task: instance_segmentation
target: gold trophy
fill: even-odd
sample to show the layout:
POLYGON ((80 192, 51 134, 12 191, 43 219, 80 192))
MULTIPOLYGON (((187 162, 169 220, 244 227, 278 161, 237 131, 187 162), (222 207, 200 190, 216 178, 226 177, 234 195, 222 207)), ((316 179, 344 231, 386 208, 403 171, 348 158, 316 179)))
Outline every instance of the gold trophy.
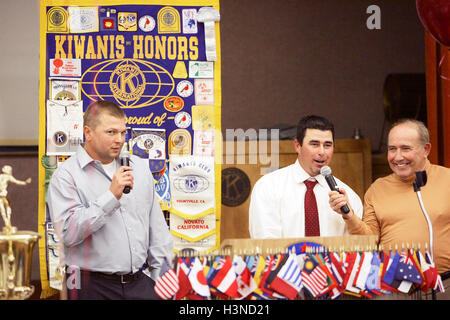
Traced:
POLYGON ((28 231, 18 231, 17 228, 11 225, 11 210, 7 197, 7 187, 10 182, 19 185, 25 185, 31 183, 31 177, 24 181, 19 180, 13 177, 12 172, 12 167, 8 165, 4 165, 0 177, 0 212, 5 225, 0 235, 0 300, 18 300, 30 298, 34 291, 34 287, 30 285, 31 265, 33 248, 40 237, 39 233, 28 231))

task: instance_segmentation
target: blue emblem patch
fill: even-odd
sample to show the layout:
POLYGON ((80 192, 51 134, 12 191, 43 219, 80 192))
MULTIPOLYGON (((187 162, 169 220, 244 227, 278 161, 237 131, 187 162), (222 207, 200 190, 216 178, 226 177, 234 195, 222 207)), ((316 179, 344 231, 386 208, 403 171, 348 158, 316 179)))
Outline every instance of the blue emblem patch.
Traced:
POLYGON ((201 176, 197 175, 184 175, 186 176, 179 177, 174 180, 174 187, 179 191, 187 193, 199 193, 208 189, 209 185, 209 181, 205 178, 201 176))

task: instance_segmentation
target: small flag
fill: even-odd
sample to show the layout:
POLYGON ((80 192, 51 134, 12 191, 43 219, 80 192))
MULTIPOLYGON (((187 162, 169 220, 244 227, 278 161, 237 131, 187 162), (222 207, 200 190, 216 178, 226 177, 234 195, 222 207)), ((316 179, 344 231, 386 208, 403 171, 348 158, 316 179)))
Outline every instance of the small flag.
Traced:
POLYGON ((276 270, 279 265, 281 269, 281 263, 285 263, 283 254, 278 254, 273 257, 268 256, 266 260, 266 267, 262 275, 261 280, 259 286, 263 292, 263 295, 271 299, 284 298, 284 297, 277 294, 274 290, 269 287, 274 278, 277 272, 276 270))
POLYGON ((345 255, 344 265, 346 271, 343 280, 342 284, 342 288, 346 291, 345 293, 351 292, 352 293, 358 294, 360 290, 352 286, 356 273, 358 269, 360 257, 358 253, 356 252, 350 252, 345 255))
POLYGON ((215 274, 214 278, 210 280, 210 284, 216 288, 216 289, 230 297, 235 298, 240 297, 237 291, 238 287, 236 279, 236 275, 233 268, 232 269, 232 264, 229 256, 227 256, 221 264, 220 268, 216 274, 215 274))
POLYGON ((296 259, 293 254, 289 254, 287 260, 283 266, 279 271, 277 275, 271 284, 271 288, 278 292, 289 299, 292 300, 296 298, 301 288, 302 279, 301 276, 301 270, 298 264, 296 259))
POLYGON ((188 276, 190 282, 193 289, 196 293, 202 297, 210 297, 210 290, 205 277, 203 269, 203 265, 202 265, 197 257, 195 257, 190 269, 188 276))
POLYGON ((328 254, 324 256, 321 253, 317 254, 317 260, 318 260, 320 265, 324 271, 327 275, 327 285, 325 289, 323 290, 322 294, 328 294, 328 296, 332 299, 336 299, 341 295, 341 291, 339 289, 339 284, 332 271, 331 260, 328 254))
POLYGON ((366 283, 371 267, 372 258, 373 258, 372 252, 363 252, 361 255, 361 260, 358 274, 357 275, 355 281, 355 286, 361 290, 365 290, 366 288, 366 283))
POLYGON ((327 283, 327 274, 319 266, 319 265, 313 256, 309 254, 306 254, 304 267, 301 273, 302 278, 303 286, 312 297, 315 297, 319 295, 325 287, 327 283))
POLYGON ((179 285, 179 289, 175 296, 175 300, 180 300, 186 296, 192 289, 188 276, 189 272, 189 269, 185 263, 181 258, 178 258, 177 269, 177 276, 179 285))
POLYGON ((445 290, 444 286, 442 282, 441 276, 439 274, 431 257, 431 254, 427 251, 425 255, 425 258, 427 262, 430 266, 431 271, 432 270, 433 278, 432 285, 433 283, 432 289, 438 292, 445 292, 445 290))
POLYGON ((400 255, 396 251, 395 254, 391 253, 388 266, 383 278, 381 281, 390 286, 392 283, 394 279, 394 277, 398 267, 398 263, 400 259, 400 255))
POLYGON ((157 279, 155 283, 154 289, 156 294, 163 300, 167 300, 171 298, 176 294, 179 289, 179 282, 177 276, 172 268, 168 264, 166 260, 164 260, 161 270, 160 275, 157 279))
MULTIPOLYGON (((359 271, 362 255, 361 255, 357 252, 353 253, 355 256, 352 267, 351 268, 349 264, 349 269, 348 267, 347 271, 349 274, 347 283, 345 287, 345 290, 352 293, 359 294, 361 290, 354 286, 354 283, 357 275, 359 271)), ((348 254, 351 255, 352 253, 348 254)))
POLYGON ((420 251, 418 251, 421 269, 423 276, 424 283, 422 285, 422 291, 425 292, 433 288, 434 280, 436 276, 435 277, 435 272, 437 272, 438 271, 432 269, 431 266, 426 260, 420 251))
POLYGON ((419 271, 418 271, 410 260, 406 252, 402 252, 401 257, 399 261, 397 270, 395 274, 394 279, 402 281, 408 281, 413 283, 420 284, 422 283, 422 278, 419 271))
POLYGON ((380 275, 379 277, 380 271, 380 261, 378 253, 374 250, 373 254, 369 272, 365 285, 367 289, 371 291, 376 290, 380 290, 380 275))
POLYGON ((255 274, 258 262, 258 260, 257 256, 254 256, 250 255, 246 257, 245 260, 247 267, 250 271, 252 276, 255 274))
POLYGON ((343 266, 338 254, 336 253, 329 253, 329 257, 331 266, 331 270, 333 274, 339 285, 339 286, 342 284, 345 273, 343 269, 343 266))
POLYGON ((252 295, 256 296, 254 297, 257 298, 262 297, 263 293, 259 286, 261 281, 261 280, 264 270, 266 263, 266 261, 263 256, 259 255, 258 258, 256 269, 253 277, 255 282, 257 286, 257 288, 253 291, 252 295))
POLYGON ((233 259, 233 266, 238 286, 239 299, 243 299, 253 292, 257 287, 250 270, 248 269, 247 265, 241 257, 236 254, 233 259))

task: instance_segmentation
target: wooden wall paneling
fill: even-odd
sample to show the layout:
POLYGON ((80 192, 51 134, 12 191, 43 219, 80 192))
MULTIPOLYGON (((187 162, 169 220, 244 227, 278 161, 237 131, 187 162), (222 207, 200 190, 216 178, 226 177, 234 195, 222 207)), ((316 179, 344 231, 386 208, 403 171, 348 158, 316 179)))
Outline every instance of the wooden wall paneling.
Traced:
POLYGON ((437 45, 435 41, 429 33, 425 30, 425 48, 426 70, 426 88, 427 110, 427 125, 430 135, 430 140, 432 147, 429 157, 430 162, 437 164, 439 163, 439 146, 438 123, 438 83, 437 62, 438 58, 437 45))
POLYGON ((440 76, 441 90, 440 94, 441 102, 441 115, 442 113, 441 121, 441 125, 442 153, 442 165, 450 168, 450 53, 449 55, 450 48, 445 46, 440 46, 440 55, 443 59, 440 68, 440 76))
POLYGON ((429 158, 432 163, 450 167, 450 60, 449 47, 443 46, 436 42, 432 36, 425 30, 425 48, 426 70, 427 111, 427 124, 430 134, 430 140, 432 147, 429 158))

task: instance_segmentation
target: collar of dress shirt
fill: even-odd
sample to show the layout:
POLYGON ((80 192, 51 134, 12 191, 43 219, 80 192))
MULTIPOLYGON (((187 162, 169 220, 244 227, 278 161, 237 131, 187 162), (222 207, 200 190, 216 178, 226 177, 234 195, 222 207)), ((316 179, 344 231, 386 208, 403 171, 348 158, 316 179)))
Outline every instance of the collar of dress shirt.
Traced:
MULTIPOLYGON (((82 169, 90 163, 95 161, 86 151, 83 146, 79 145, 77 150, 76 153, 77 153, 77 157, 79 164, 82 169)), ((130 163, 133 163, 132 157, 130 155, 130 163)), ((115 160, 118 161, 118 159, 115 160)))
POLYGON ((294 178, 297 183, 304 183, 304 181, 308 179, 313 178, 323 187, 328 188, 328 184, 326 182, 325 178, 320 174, 317 175, 312 177, 303 169, 299 163, 298 159, 297 159, 293 166, 294 170, 294 178))

